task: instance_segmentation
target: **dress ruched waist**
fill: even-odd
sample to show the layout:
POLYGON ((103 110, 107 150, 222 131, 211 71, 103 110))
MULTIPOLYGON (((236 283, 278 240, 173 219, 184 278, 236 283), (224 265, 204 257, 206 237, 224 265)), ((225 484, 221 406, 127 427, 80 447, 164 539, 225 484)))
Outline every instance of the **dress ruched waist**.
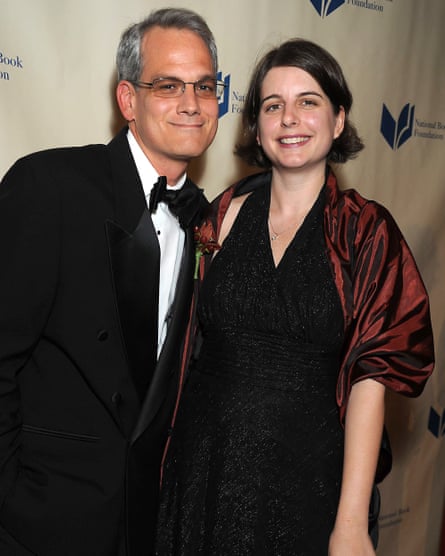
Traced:
POLYGON ((221 377, 226 377, 238 382, 267 383, 269 387, 290 389, 294 387, 301 391, 302 383, 306 382, 308 374, 312 373, 315 379, 323 377, 324 382, 328 376, 334 381, 332 370, 337 368, 339 355, 337 351, 324 351, 320 345, 306 344, 281 336, 272 336, 263 332, 248 330, 220 330, 214 334, 208 330, 202 346, 196 371, 221 377))

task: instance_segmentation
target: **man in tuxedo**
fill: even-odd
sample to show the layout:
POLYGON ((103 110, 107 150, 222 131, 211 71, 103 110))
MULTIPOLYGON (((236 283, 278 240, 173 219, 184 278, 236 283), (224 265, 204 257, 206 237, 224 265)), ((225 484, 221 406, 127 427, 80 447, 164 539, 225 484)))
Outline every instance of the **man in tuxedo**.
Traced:
POLYGON ((194 250, 193 229, 207 203, 202 193, 186 176, 188 161, 201 155, 214 140, 217 127, 218 99, 224 84, 216 82, 217 60, 213 36, 201 16, 184 9, 165 9, 154 12, 144 21, 130 27, 121 37, 117 57, 118 79, 116 102, 129 125, 108 144, 37 152, 16 162, 0 184, 0 548, 1 556, 148 556, 153 542, 161 462, 176 399, 193 287, 194 250))

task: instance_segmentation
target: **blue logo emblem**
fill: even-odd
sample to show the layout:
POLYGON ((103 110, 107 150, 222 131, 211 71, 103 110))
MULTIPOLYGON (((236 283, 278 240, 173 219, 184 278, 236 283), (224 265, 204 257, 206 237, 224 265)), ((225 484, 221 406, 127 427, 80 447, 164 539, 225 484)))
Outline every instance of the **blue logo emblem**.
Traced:
POLYGON ((402 109, 398 118, 397 123, 384 103, 383 105, 380 131, 390 147, 395 150, 399 148, 411 137, 413 133, 414 113, 415 109, 414 105, 410 106, 409 102, 402 109))
POLYGON ((429 417, 428 425, 428 429, 434 436, 438 438, 445 435, 445 409, 441 415, 437 412, 431 406, 429 417))
POLYGON ((226 75, 223 80, 222 77, 222 72, 217 72, 217 79, 224 82, 226 86, 223 95, 219 100, 219 119, 227 113, 229 109, 230 87, 230 74, 226 75))
POLYGON ((318 13, 321 17, 325 17, 329 15, 338 8, 345 3, 346 0, 311 0, 312 5, 314 6, 318 13))

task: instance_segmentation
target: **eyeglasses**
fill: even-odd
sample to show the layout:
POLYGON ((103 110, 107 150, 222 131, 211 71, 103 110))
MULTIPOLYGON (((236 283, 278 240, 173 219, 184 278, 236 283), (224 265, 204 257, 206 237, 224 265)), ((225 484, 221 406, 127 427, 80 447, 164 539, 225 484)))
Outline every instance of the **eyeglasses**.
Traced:
POLYGON ((206 78, 193 82, 185 82, 177 78, 163 77, 158 77, 151 82, 131 81, 135 86, 152 89, 155 96, 166 98, 172 98, 181 96, 184 93, 186 85, 193 85, 194 91, 197 96, 204 99, 219 99, 223 94, 225 87, 225 83, 211 78, 206 78))

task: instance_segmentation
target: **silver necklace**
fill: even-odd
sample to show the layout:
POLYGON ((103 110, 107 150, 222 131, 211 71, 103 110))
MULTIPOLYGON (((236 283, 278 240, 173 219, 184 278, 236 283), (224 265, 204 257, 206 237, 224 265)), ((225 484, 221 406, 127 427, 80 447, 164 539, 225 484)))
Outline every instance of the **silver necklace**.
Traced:
POLYGON ((286 232, 294 228, 298 225, 299 221, 290 226, 279 233, 276 232, 273 227, 271 220, 269 215, 268 221, 271 233, 270 236, 270 240, 273 241, 277 240, 278 238, 286 232))

